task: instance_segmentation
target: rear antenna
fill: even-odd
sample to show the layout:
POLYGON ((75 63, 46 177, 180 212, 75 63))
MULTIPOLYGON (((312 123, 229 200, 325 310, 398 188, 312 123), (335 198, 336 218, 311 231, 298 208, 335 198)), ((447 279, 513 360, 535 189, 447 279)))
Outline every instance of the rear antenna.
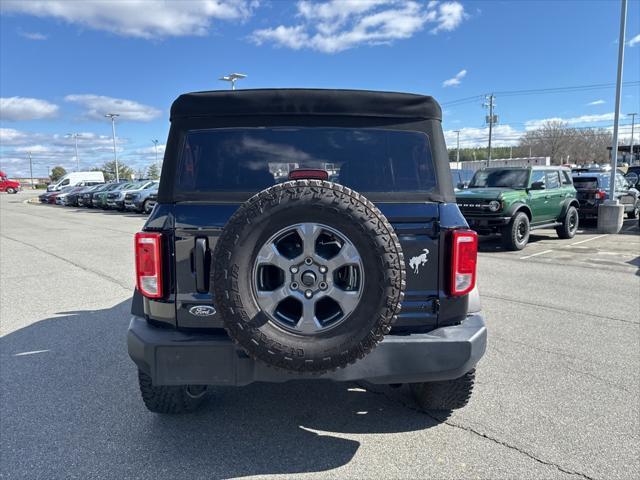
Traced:
POLYGON ((220 77, 219 80, 224 81, 230 82, 232 91, 236 89, 236 81, 246 78, 247 76, 246 74, 238 73, 231 73, 231 74, 224 76, 220 77))

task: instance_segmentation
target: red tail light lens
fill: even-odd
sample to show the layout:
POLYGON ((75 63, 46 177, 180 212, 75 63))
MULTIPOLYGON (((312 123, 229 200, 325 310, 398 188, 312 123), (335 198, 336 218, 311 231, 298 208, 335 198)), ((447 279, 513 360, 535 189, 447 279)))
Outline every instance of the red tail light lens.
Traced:
POLYGON ((454 296, 461 296, 467 294, 475 287, 476 281, 477 254, 478 242, 477 233, 470 230, 453 230, 451 238, 451 268, 450 293, 454 296))
POLYGON ((297 169, 289 172, 289 180, 307 179, 328 180, 328 173, 326 170, 318 169, 297 169))
POLYGON ((136 283, 138 289, 145 297, 152 298, 159 298, 163 297, 162 260, 162 234, 158 233, 152 233, 140 232, 135 234, 135 247, 136 283))
POLYGON ((595 198, 599 200, 605 200, 607 195, 606 192, 602 190, 598 190, 595 194, 595 198))

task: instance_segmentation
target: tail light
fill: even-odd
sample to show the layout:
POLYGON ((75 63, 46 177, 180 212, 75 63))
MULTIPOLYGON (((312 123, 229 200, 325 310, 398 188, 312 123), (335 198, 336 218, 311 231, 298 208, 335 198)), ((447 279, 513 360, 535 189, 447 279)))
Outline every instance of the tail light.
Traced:
POLYGON ((476 281, 477 252, 478 244, 478 240, 477 233, 471 230, 466 230, 462 229, 453 231, 451 237, 451 265, 450 294, 454 296, 461 296, 467 294, 475 287, 476 281))
POLYGON ((135 247, 136 283, 138 289, 145 297, 152 298, 159 298, 163 297, 162 260, 162 234, 156 233, 138 232, 135 236, 135 247))
POLYGON ((605 200, 607 195, 606 191, 602 190, 597 190, 595 194, 595 198, 599 200, 605 200))

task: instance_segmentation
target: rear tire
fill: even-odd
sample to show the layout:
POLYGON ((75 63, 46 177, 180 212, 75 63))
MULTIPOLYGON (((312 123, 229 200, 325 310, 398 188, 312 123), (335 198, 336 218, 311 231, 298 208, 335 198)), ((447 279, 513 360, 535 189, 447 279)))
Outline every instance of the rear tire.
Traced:
POLYGON ((457 379, 446 381, 415 383, 409 385, 415 400, 423 411, 448 411, 458 409, 466 406, 471 396, 474 387, 475 379, 475 369, 457 379))
POLYGON ((636 203, 634 209, 627 214, 629 219, 634 219, 639 217, 640 215, 640 203, 636 203))
POLYGON ((10 187, 8 188, 7 188, 6 192, 9 194, 14 194, 18 192, 14 189, 15 188, 10 187))
POLYGON ((574 237, 578 228, 579 221, 577 209, 573 206, 570 206, 566 213, 561 226, 555 228, 558 235, 560 239, 570 239, 574 237))
POLYGON ((146 214, 150 213, 150 209, 148 205, 149 201, 147 200, 146 199, 143 203, 140 213, 146 214))
POLYGON ((530 234, 530 224, 528 216, 523 212, 518 212, 504 229, 502 233, 502 243, 507 250, 515 251, 522 250, 527 245, 530 234))
POLYGON ((155 413, 166 414, 176 414, 192 412, 200 407, 206 401, 207 387, 190 385, 180 386, 154 386, 151 377, 145 373, 139 370, 138 373, 138 380, 142 398, 148 410, 155 413))

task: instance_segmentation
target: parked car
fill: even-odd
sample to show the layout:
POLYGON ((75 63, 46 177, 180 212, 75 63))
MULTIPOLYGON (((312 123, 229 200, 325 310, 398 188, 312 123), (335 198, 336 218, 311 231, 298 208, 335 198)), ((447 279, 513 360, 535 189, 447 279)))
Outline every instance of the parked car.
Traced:
POLYGON ((99 171, 89 171, 87 172, 72 172, 65 175, 56 182, 51 184, 47 187, 47 191, 58 191, 69 186, 86 185, 90 183, 95 184, 100 183, 104 183, 105 181, 103 172, 99 171))
MULTIPOLYGON (((599 205, 609 198, 610 186, 611 172, 586 171, 573 174, 573 180, 577 193, 577 197, 580 204, 579 210, 581 218, 597 218, 599 205)), ((629 218, 636 218, 640 216, 640 192, 631 186, 624 176, 620 173, 616 171, 615 180, 615 197, 624 207, 624 211, 629 218)))
POLYGON ((54 193, 56 192, 44 192, 38 196, 39 201, 42 203, 49 203, 48 201, 49 197, 54 193))
POLYGON ((140 190, 134 191, 129 191, 125 194, 124 201, 124 205, 125 209, 135 211, 141 213, 148 213, 152 210, 149 206, 149 199, 151 195, 157 193, 159 182, 155 181, 152 184, 140 190))
POLYGON ((110 188, 97 192, 92 195, 92 205, 96 208, 108 209, 107 200, 107 195, 114 192, 127 188, 133 184, 127 181, 113 184, 110 188))
POLYGON ((83 195, 89 192, 96 190, 97 188, 101 188, 104 184, 98 184, 94 185, 90 185, 82 187, 76 191, 68 194, 65 200, 65 206, 83 206, 82 199, 83 201, 83 195))
POLYGON ((21 190, 21 186, 19 182, 12 180, 10 180, 4 172, 0 170, 0 192, 5 192, 9 194, 14 194, 21 190))
POLYGON ((560 238, 573 238, 578 228, 578 209, 579 205, 569 169, 561 167, 534 166, 521 168, 513 167, 485 168, 476 172, 467 189, 456 193, 457 202, 470 227, 482 234, 500 233, 504 247, 510 250, 521 250, 527 245, 531 230, 553 227, 560 238))
POLYGON ((67 206, 68 204, 68 200, 70 195, 74 195, 88 187, 84 186, 78 186, 76 187, 70 187, 68 190, 64 191, 57 192, 55 203, 58 205, 62 205, 67 206))
POLYGON ((68 187, 64 187, 63 189, 56 191, 49 192, 49 194, 46 198, 48 204, 56 204, 58 196, 62 194, 66 194, 77 187, 69 186, 68 187))
POLYGON ((128 193, 138 192, 150 187, 157 182, 148 180, 146 181, 135 182, 130 184, 125 188, 116 189, 108 193, 106 199, 107 208, 123 211, 125 210, 125 198, 128 193))
POLYGON ((83 193, 81 197, 78 202, 81 206, 89 208, 94 208, 93 201, 93 197, 94 195, 103 191, 107 191, 115 187, 119 184, 112 182, 98 185, 92 190, 83 193))
POLYGON ((469 229, 455 202, 441 122, 441 109, 432 97, 397 93, 345 90, 267 89, 230 92, 203 92, 179 96, 172 106, 168 147, 155 208, 135 242, 137 288, 134 293, 127 351, 137 366, 141 397, 149 410, 163 414, 194 410, 205 400, 207 385, 242 386, 256 381, 279 382, 295 379, 373 382, 380 384, 409 384, 420 406, 427 410, 449 410, 465 406, 472 392, 475 367, 486 348, 486 331, 476 287, 477 234, 469 229), (279 184, 273 173, 282 162, 298 163, 279 184), (331 164, 339 182, 328 182, 327 168, 318 169, 318 159, 331 164))
POLYGON ((145 203, 145 208, 144 213, 149 214, 154 210, 152 209, 156 206, 157 200, 157 190, 156 193, 151 193, 148 197, 147 201, 145 203))

